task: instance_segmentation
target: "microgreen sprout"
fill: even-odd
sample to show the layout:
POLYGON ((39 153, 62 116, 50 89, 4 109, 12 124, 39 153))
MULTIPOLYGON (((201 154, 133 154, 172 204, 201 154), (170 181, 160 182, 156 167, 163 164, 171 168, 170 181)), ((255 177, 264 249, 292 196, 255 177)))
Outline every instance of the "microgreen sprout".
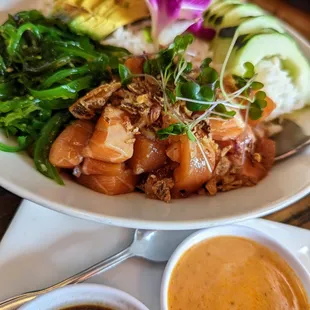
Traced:
POLYGON ((166 139, 170 136, 175 135, 186 135, 190 141, 196 142, 203 155, 209 170, 212 170, 203 146, 195 135, 197 125, 201 122, 207 119, 215 119, 223 121, 234 118, 238 110, 246 110, 245 114, 245 121, 246 125, 244 131, 245 135, 249 116, 253 120, 260 118, 263 110, 266 106, 266 95, 261 89, 265 86, 261 83, 256 81, 255 66, 249 62, 244 63, 244 72, 243 76, 232 75, 237 88, 237 90, 231 93, 227 92, 224 85, 224 77, 230 56, 233 50, 235 44, 238 39, 237 30, 225 59, 220 75, 211 67, 212 59, 208 57, 201 63, 199 75, 191 74, 192 64, 186 60, 185 56, 187 47, 193 42, 193 36, 189 34, 182 36, 177 36, 172 44, 166 49, 160 51, 157 55, 153 55, 144 63, 143 74, 132 74, 129 69, 123 65, 119 65, 119 73, 122 84, 125 85, 130 82, 135 77, 149 77, 154 79, 159 85, 163 95, 163 105, 165 113, 175 119, 176 123, 170 125, 157 131, 158 139, 166 139), (180 112, 179 108, 183 105, 192 113, 190 117, 180 112), (223 97, 218 98, 217 92, 219 88, 223 97))
POLYGON ((151 31, 151 27, 149 26, 145 27, 143 30, 143 34, 145 39, 147 43, 153 43, 153 41, 151 31))
POLYGON ((119 70, 119 74, 121 81, 122 85, 126 85, 132 81, 132 74, 130 70, 125 65, 121 64, 119 64, 118 69, 119 70))
POLYGON ((188 128, 185 124, 181 123, 176 123, 170 125, 166 128, 161 129, 157 131, 157 133, 158 137, 162 140, 166 139, 171 135, 181 135, 186 133, 188 129, 188 128))

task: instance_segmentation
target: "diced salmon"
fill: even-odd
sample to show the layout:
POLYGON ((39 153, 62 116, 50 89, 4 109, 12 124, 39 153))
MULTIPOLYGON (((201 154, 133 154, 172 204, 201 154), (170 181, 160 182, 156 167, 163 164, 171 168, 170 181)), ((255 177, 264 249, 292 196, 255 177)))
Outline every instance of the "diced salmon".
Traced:
POLYGON ((214 140, 219 141, 233 140, 237 138, 244 130, 245 123, 240 119, 242 118, 235 117, 227 120, 221 119, 210 119, 209 121, 210 131, 214 140))
POLYGON ((257 184, 258 182, 266 176, 268 172, 261 163, 255 162, 253 162, 250 158, 246 158, 242 167, 241 176, 241 178, 249 180, 253 185, 257 184))
POLYGON ((134 152, 133 157, 129 160, 129 165, 132 169, 134 173, 138 175, 146 172, 150 172, 154 170, 158 169, 164 165, 167 159, 165 151, 166 147, 165 143, 160 141, 148 139, 143 134, 136 136, 136 141, 134 145, 134 152))
POLYGON ((269 139, 265 138, 258 141, 255 151, 257 154, 256 159, 254 153, 252 160, 248 157, 246 158, 244 163, 242 167, 241 177, 251 181, 254 184, 256 184, 267 175, 272 166, 274 162, 275 154, 275 142, 269 139))
POLYGON ((125 169, 125 164, 123 163, 116 164, 114 163, 108 163, 94 159, 90 158, 85 158, 85 159, 82 166, 82 173, 86 175, 96 175, 113 176, 120 175, 125 169))
POLYGON ((124 170, 121 174, 113 176, 95 175, 82 175, 75 180, 79 183, 95 191, 108 195, 118 195, 133 192, 135 188, 138 178, 137 176, 133 174, 131 170, 124 170))
POLYGON ((173 189, 174 196, 178 197, 186 195, 194 192, 198 190, 205 183, 212 177, 212 172, 214 168, 215 164, 215 153, 211 154, 212 150, 205 151, 205 154, 208 160, 211 170, 209 170, 208 165, 197 143, 196 142, 192 142, 185 136, 180 136, 180 143, 174 147, 178 147, 180 155, 176 156, 179 160, 180 164, 174 171, 174 179, 175 185, 173 189))
POLYGON ((231 152, 234 152, 236 149, 236 141, 234 140, 227 140, 223 141, 218 141, 216 142, 218 145, 220 149, 229 148, 231 148, 231 152))
POLYGON ((131 72, 131 73, 136 74, 142 74, 143 72, 143 65, 145 61, 145 58, 143 57, 131 57, 127 59, 124 64, 131 72))
POLYGON ((104 111, 98 121, 94 132, 86 147, 83 152, 83 156, 111 163, 121 163, 131 158, 133 154, 135 140, 130 120, 127 113, 116 107, 108 106, 104 111))
POLYGON ((49 161, 55 166, 61 168, 73 168, 81 163, 83 160, 82 152, 89 140, 93 132, 95 126, 92 122, 84 120, 78 120, 64 129, 54 142, 51 148, 49 156, 49 161))
POLYGON ((167 148, 166 153, 167 155, 172 161, 180 163, 181 159, 180 146, 181 143, 180 142, 176 142, 172 144, 167 148))

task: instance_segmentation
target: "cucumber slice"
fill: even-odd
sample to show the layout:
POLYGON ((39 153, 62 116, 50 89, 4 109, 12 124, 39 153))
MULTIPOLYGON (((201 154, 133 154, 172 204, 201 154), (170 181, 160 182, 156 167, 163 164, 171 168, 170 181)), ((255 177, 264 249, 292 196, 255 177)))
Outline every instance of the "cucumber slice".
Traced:
POLYGON ((285 34, 274 32, 268 33, 260 33, 254 35, 242 42, 242 46, 234 49, 227 66, 228 73, 242 76, 245 72, 244 64, 247 62, 251 62, 255 66, 263 59, 279 56, 281 59, 284 69, 288 71, 295 86, 302 96, 306 104, 310 102, 310 68, 309 63, 300 50, 292 38, 285 34))
POLYGON ((267 16, 250 17, 241 19, 238 21, 243 21, 238 25, 229 27, 221 28, 218 33, 212 44, 214 55, 214 61, 217 63, 223 63, 235 32, 237 31, 240 36, 247 34, 255 34, 263 32, 265 33, 267 29, 271 29, 276 31, 280 33, 285 33, 284 29, 278 20, 272 16, 265 15, 267 16))
POLYGON ((253 17, 257 16, 264 15, 264 11, 262 9, 255 5, 251 4, 244 4, 236 7, 226 14, 225 14, 221 23, 218 28, 221 28, 233 26, 238 24, 238 20, 239 20, 244 17, 253 17))
POLYGON ((205 16, 210 15, 211 12, 215 10, 220 6, 226 3, 226 1, 220 0, 215 0, 217 1, 213 1, 209 6, 206 12, 205 11, 205 16))
POLYGON ((209 7, 207 11, 211 13, 210 15, 215 14, 216 14, 222 9, 226 6, 232 4, 239 4, 243 3, 239 0, 227 0, 225 1, 221 1, 214 4, 209 7))
POLYGON ((209 19, 208 20, 209 25, 213 26, 217 26, 221 24, 224 17, 227 12, 229 12, 235 7, 239 6, 241 4, 235 3, 231 3, 224 6, 220 9, 215 12, 212 11, 212 14, 211 14, 209 19))
MULTIPOLYGON (((228 11, 227 9, 230 5, 234 5, 238 5, 242 3, 240 0, 228 0, 224 1, 219 1, 211 5, 205 13, 204 15, 205 23, 207 24, 211 24, 215 21, 219 14, 220 15, 222 16, 224 14, 220 14, 221 11, 225 12, 224 13, 228 11)), ((234 7, 233 6, 230 8, 232 9, 234 7)))
POLYGON ((244 19, 240 19, 241 23, 239 25, 230 27, 225 27, 220 29, 218 35, 219 38, 232 38, 234 35, 236 30, 238 30, 238 34, 241 35, 251 33, 258 33, 264 29, 268 28, 269 29, 273 29, 278 32, 283 33, 285 32, 278 19, 272 16, 267 15, 259 16, 246 18, 244 19))

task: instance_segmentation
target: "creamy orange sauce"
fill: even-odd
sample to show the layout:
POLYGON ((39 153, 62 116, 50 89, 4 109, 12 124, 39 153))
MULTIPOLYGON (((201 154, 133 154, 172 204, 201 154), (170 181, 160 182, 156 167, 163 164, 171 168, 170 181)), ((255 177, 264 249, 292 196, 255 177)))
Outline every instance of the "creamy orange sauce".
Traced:
POLYGON ((309 310, 310 307, 306 293, 300 281, 286 261, 277 254, 265 247, 251 240, 232 236, 225 236, 210 239, 195 246, 185 253, 174 269, 170 280, 168 292, 168 310, 175 310, 258 310, 309 310))

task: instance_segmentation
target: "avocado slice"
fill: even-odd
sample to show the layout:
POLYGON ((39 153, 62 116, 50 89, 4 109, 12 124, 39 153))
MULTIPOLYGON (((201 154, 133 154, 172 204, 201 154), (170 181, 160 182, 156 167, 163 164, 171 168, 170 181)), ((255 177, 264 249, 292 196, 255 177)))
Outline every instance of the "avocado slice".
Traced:
POLYGON ((305 103, 310 104, 310 66, 308 61, 304 56, 293 39, 286 34, 273 31, 270 31, 266 33, 260 33, 252 35, 242 42, 241 47, 237 48, 235 47, 228 64, 227 68, 229 73, 241 76, 245 73, 244 63, 250 62, 255 66, 262 60, 276 56, 280 57, 283 65, 283 68, 288 71, 295 86, 302 96, 305 103))
POLYGON ((71 30, 78 34, 89 35, 92 39, 97 40, 101 40, 104 35, 106 30, 101 26, 104 22, 101 18, 97 16, 92 16, 91 14, 87 14, 83 13, 85 14, 80 14, 74 18, 69 22, 69 26, 71 30))
POLYGON ((96 40, 100 40, 104 38, 120 27, 127 25, 149 16, 149 11, 144 0, 119 1, 111 0, 68 0, 62 1, 58 0, 55 9, 55 14, 61 16, 64 20, 69 21, 69 26, 72 31, 81 34, 86 34, 96 40))
POLYGON ((95 8, 99 6, 103 1, 101 0, 82 0, 80 4, 81 7, 85 10, 89 12, 93 12, 95 8))

